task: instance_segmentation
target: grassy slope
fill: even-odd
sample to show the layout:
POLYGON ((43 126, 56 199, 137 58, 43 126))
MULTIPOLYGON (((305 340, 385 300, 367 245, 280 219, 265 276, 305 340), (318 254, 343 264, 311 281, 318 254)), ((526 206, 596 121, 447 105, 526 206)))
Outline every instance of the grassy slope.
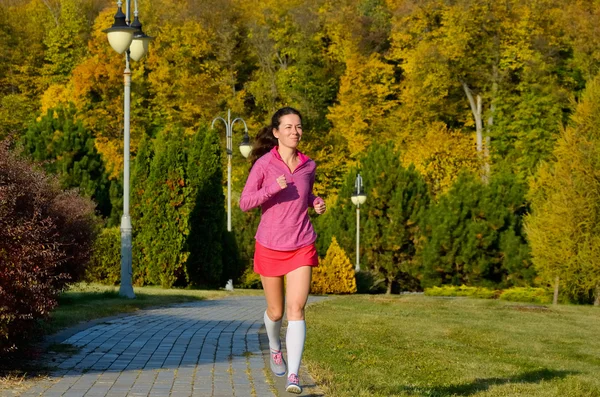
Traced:
POLYGON ((578 306, 538 307, 499 301, 458 298, 441 298, 418 296, 348 296, 332 299, 309 308, 307 315, 308 330, 305 360, 317 382, 325 385, 327 396, 600 396, 600 308, 578 306))

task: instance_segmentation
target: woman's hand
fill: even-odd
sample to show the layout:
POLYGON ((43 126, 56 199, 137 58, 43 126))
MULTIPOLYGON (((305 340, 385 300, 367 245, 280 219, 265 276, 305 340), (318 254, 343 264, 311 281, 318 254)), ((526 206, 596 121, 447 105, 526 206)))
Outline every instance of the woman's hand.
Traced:
POLYGON ((276 180, 282 190, 286 188, 287 187, 287 183, 284 175, 280 175, 276 180))
POLYGON ((326 212, 326 205, 323 199, 319 198, 317 198, 313 204, 314 206, 315 211, 320 215, 326 212))

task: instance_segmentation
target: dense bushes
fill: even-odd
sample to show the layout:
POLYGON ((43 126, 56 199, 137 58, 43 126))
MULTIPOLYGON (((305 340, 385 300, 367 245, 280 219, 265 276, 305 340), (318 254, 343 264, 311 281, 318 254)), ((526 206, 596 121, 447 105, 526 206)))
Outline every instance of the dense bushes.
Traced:
POLYGON ((77 281, 83 276, 97 228, 94 216, 94 203, 71 192, 61 191, 57 180, 47 176, 10 152, 8 143, 3 141, 0 145, 0 338, 0 352, 5 353, 14 350, 34 334, 38 319, 46 317, 51 309, 56 306, 56 298, 69 282, 77 281))
POLYGON ((89 264, 86 269, 85 280, 89 282, 95 282, 112 285, 117 285, 120 281, 121 257, 121 237, 119 227, 104 228, 96 239, 93 246, 93 253, 89 264))
POLYGON ((455 296, 481 298, 487 299, 492 298, 498 298, 499 293, 493 290, 487 288, 481 287, 472 287, 464 285, 459 286, 449 285, 444 285, 440 287, 435 286, 431 288, 425 288, 425 295, 430 296, 455 296))
POLYGON ((552 291, 544 288, 522 287, 515 287, 502 291, 498 299, 519 302, 527 302, 544 304, 548 304, 552 302, 552 291))
POLYGON ((464 285, 459 286, 447 285, 439 287, 435 286, 430 288, 425 288, 425 295, 430 296, 468 297, 488 299, 499 299, 508 301, 536 303, 541 304, 547 304, 552 302, 552 292, 544 288, 520 287, 515 287, 504 290, 494 290, 483 287, 471 287, 464 285))

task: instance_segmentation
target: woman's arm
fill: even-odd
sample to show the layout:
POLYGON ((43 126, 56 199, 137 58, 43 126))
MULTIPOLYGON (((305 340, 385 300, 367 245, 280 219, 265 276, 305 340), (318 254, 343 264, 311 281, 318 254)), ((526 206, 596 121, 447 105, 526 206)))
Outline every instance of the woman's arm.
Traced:
POLYGON ((263 185, 265 174, 263 169, 260 166, 254 165, 251 170, 241 196, 239 205, 242 211, 246 212, 263 204, 274 195, 282 190, 280 184, 276 181, 268 185, 264 186, 263 185))
POLYGON ((310 177, 310 183, 309 188, 310 186, 308 197, 308 206, 310 207, 314 207, 315 201, 317 199, 321 200, 319 197, 314 195, 313 192, 313 188, 315 180, 315 176, 316 172, 314 171, 313 171, 310 177))

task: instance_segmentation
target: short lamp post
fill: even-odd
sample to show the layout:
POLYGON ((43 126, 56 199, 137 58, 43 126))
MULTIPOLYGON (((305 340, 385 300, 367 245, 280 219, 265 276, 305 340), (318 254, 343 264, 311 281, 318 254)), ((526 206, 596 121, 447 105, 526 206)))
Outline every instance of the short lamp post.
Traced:
POLYGON ((365 193, 363 187, 362 178, 359 173, 356 178, 355 185, 355 190, 351 197, 352 202, 356 207, 356 256, 355 273, 360 271, 360 210, 360 205, 365 203, 367 197, 365 193))
POLYGON ((131 84, 130 59, 138 61, 146 55, 151 37, 146 35, 142 30, 142 26, 138 18, 137 0, 135 0, 134 22, 130 21, 130 6, 131 0, 126 0, 126 15, 122 10, 122 0, 117 1, 118 8, 113 26, 103 31, 107 33, 108 40, 112 48, 119 54, 125 53, 124 88, 124 141, 123 214, 121 220, 121 272, 120 295, 129 298, 135 298, 132 283, 132 229, 129 211, 130 149, 130 104, 131 84))
POLYGON ((226 150, 228 158, 227 175, 227 229, 230 233, 232 231, 231 220, 231 177, 232 165, 231 161, 233 152, 233 142, 232 138, 233 126, 238 121, 243 122, 245 130, 242 142, 239 146, 239 149, 242 155, 246 158, 248 157, 252 149, 249 139, 247 126, 244 120, 238 117, 231 121, 231 112, 229 108, 227 115, 227 120, 219 116, 212 120, 211 128, 214 128, 214 125, 217 120, 221 120, 225 124, 226 130, 226 150))

